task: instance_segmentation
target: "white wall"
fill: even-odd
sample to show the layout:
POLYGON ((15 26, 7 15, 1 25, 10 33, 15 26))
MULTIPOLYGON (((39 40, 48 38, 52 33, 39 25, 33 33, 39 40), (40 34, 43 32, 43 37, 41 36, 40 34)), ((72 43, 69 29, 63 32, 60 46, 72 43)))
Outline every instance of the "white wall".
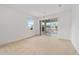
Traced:
POLYGON ((27 18, 29 15, 28 14, 24 14, 20 11, 19 10, 17 11, 13 9, 5 7, 6 6, 0 6, 0 45, 6 43, 18 40, 19 39, 25 38, 36 35, 37 34, 39 33, 37 32, 38 30, 37 26, 38 26, 38 23, 37 22, 39 22, 35 19, 34 18, 35 23, 34 22, 35 27, 34 25, 34 30, 32 31, 31 29, 30 31, 27 25, 27 18), (36 26, 36 22, 37 24, 36 26))
POLYGON ((56 15, 58 15, 58 37, 64 39, 66 39, 70 40, 71 38, 71 28, 72 24, 71 15, 71 10, 67 10, 67 11, 62 12, 56 15))
POLYGON ((74 5, 74 7, 72 9, 72 42, 74 46, 78 52, 79 54, 79 5, 74 5))

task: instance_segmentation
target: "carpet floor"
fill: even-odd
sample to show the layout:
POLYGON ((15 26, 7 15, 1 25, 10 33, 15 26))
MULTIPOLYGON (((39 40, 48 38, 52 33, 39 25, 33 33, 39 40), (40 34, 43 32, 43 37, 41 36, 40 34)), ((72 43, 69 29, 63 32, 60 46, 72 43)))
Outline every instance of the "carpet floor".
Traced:
POLYGON ((37 36, 32 38, 26 39, 25 39, 11 43, 4 45, 0 46, 0 54, 4 54, 7 55, 5 54, 11 55, 15 54, 15 55, 19 54, 20 55, 25 55, 23 54, 28 55, 73 55, 77 54, 77 53, 72 44, 69 40, 60 39, 55 37, 45 36, 37 36))

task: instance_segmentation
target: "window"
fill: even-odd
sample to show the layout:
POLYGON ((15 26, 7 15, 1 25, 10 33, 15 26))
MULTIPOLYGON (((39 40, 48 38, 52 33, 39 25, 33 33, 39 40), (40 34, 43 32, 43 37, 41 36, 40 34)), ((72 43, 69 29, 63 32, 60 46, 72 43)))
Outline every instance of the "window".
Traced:
POLYGON ((33 30, 34 24, 34 22, 33 17, 28 17, 28 19, 27 23, 30 30, 33 30))

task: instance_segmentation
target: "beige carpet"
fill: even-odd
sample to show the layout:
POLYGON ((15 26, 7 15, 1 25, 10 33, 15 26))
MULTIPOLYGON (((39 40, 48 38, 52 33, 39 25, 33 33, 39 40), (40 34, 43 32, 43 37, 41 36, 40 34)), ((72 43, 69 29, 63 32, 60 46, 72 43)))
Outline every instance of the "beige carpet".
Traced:
POLYGON ((69 40, 65 40, 56 38, 57 37, 43 36, 38 36, 28 39, 26 39, 19 41, 8 44, 1 46, 0 47, 0 54, 35 54, 33 55, 38 54, 48 54, 46 55, 51 54, 59 54, 57 55, 62 54, 67 54, 65 55, 70 54, 77 54, 77 53, 69 40))

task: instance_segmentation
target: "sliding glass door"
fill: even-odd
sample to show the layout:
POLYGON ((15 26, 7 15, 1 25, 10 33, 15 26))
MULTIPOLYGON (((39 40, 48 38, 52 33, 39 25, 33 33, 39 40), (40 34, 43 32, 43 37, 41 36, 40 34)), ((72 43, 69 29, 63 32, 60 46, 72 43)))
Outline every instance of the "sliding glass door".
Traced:
POLYGON ((57 34, 58 26, 58 22, 56 17, 55 19, 51 19, 43 20, 41 22, 42 33, 46 35, 50 35, 57 34))

